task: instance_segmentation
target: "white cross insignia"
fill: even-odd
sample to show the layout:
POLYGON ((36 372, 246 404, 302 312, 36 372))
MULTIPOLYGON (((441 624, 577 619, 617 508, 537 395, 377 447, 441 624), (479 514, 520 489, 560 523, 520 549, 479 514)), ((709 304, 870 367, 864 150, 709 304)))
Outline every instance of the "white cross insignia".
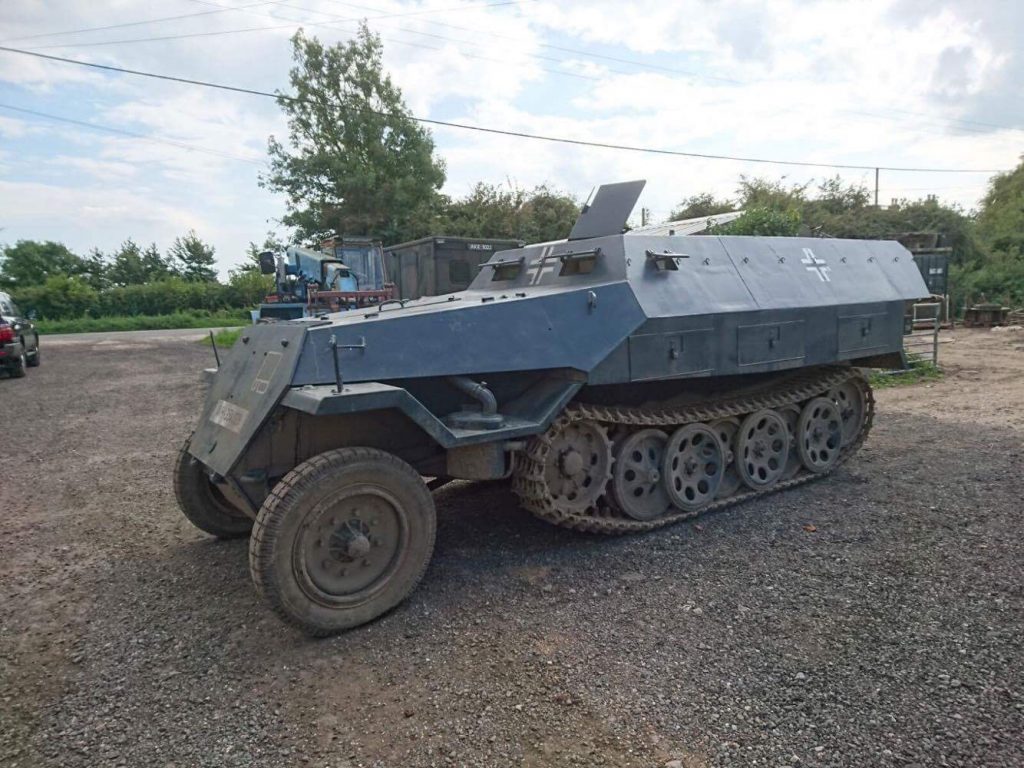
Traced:
POLYGON ((529 284, 536 285, 541 282, 545 274, 553 272, 558 265, 555 259, 548 258, 553 250, 553 246, 546 246, 541 252, 539 257, 528 266, 527 273, 530 277, 529 284))
POLYGON ((804 257, 800 261, 806 265, 806 270, 814 272, 818 275, 820 281, 825 282, 830 282, 830 275, 829 277, 830 268, 825 260, 817 258, 810 248, 803 248, 804 257))

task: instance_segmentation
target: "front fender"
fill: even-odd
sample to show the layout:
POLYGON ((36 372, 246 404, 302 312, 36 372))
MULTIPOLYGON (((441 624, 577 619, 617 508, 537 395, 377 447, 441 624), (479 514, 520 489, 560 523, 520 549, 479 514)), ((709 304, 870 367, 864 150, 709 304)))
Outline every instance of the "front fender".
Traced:
POLYGON ((291 384, 308 326, 304 324, 276 323, 253 326, 243 329, 241 337, 225 356, 223 363, 213 376, 200 421, 192 438, 189 450, 194 457, 219 475, 227 476, 243 454, 255 435, 285 394, 291 384))

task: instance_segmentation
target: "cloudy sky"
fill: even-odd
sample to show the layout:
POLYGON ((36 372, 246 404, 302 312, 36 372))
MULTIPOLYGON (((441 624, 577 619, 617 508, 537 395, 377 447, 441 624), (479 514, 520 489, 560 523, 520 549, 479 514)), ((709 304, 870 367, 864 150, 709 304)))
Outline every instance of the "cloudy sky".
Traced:
MULTIPOLYGON (((112 65, 264 90, 287 89, 291 34, 300 26, 326 41, 346 40, 363 17, 384 40, 386 65, 417 116, 578 139, 711 154, 875 166, 1009 169, 1024 151, 1024 4, 1016 0, 947 0, 715 2, 647 0, 365 0, 369 5, 327 0, 109 0, 1 0, 0 45, 112 65)), ((79 251, 114 248, 126 237, 164 247, 190 228, 215 245, 222 271, 241 260, 246 243, 276 229, 284 201, 257 186, 268 135, 287 136, 281 115, 272 100, 93 70, 0 51, 0 243, 24 238, 60 240, 79 251)), ((479 180, 530 187, 544 182, 584 198, 595 183, 636 178, 649 180, 641 204, 662 220, 677 201, 705 190, 728 196, 742 173, 803 182, 835 174, 825 169, 649 155, 434 128, 438 152, 448 161, 447 193, 459 196, 479 180)), ((983 193, 989 174, 881 172, 880 201, 932 193, 970 209, 983 193)), ((845 169, 844 179, 872 186, 874 172, 845 169)))

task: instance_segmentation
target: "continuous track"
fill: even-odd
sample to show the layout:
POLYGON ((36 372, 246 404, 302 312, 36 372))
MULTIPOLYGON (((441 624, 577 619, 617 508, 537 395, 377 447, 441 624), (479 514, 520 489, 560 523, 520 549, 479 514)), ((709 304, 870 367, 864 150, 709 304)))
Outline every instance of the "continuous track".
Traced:
POLYGON ((848 367, 828 367, 743 396, 678 408, 610 407, 578 403, 569 406, 545 433, 532 439, 515 459, 512 487, 526 509, 547 522, 584 532, 622 534, 653 530, 784 489, 791 488, 829 474, 857 451, 870 432, 874 411, 874 399, 870 385, 859 370, 848 367), (814 473, 803 469, 793 478, 781 481, 766 490, 753 490, 742 484, 734 495, 717 500, 693 513, 675 508, 655 520, 639 521, 626 516, 601 499, 596 505, 583 511, 560 509, 549 494, 544 471, 552 446, 552 437, 574 422, 590 420, 607 427, 660 427, 673 430, 690 423, 710 423, 722 418, 740 417, 764 408, 776 409, 805 402, 847 382, 852 382, 862 390, 865 410, 863 424, 855 440, 842 448, 838 461, 828 472, 814 473))

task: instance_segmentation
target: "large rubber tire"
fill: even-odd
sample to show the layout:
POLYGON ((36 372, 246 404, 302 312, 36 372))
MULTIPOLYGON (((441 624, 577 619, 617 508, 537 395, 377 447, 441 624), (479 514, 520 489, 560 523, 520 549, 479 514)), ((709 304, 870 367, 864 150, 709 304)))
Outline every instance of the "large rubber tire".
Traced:
POLYGON ((249 535, 253 526, 253 520, 225 499, 209 478, 205 467, 188 452, 190 438, 185 441, 178 455, 174 472, 174 488, 179 507, 187 519, 199 529, 221 539, 241 538, 249 535))
POLYGON ((38 336, 35 337, 35 348, 31 356, 27 356, 27 363, 28 367, 38 367, 41 361, 38 336))
POLYGON ((21 378, 26 376, 26 371, 27 359, 23 351, 14 362, 10 364, 9 370, 11 378, 21 378))
POLYGON ((421 477, 411 466, 393 455, 372 448, 344 448, 323 453, 297 466, 280 481, 261 507, 250 543, 250 571, 257 590, 280 617, 312 636, 327 636, 369 622, 396 606, 414 590, 424 573, 432 555, 436 528, 436 514, 433 499, 421 477), (352 524, 355 536, 363 536, 353 558, 352 524), (365 577, 367 583, 356 588, 351 584, 365 577))

